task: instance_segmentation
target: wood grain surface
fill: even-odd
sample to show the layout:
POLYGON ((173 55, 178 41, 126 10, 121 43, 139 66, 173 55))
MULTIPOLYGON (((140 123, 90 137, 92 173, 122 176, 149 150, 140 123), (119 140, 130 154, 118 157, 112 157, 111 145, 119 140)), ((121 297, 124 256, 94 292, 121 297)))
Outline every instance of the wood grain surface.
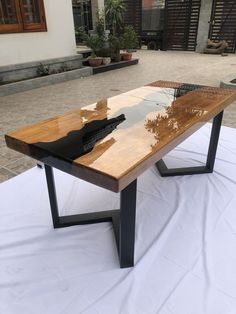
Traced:
POLYGON ((103 187, 115 192, 119 192, 135 179, 143 172, 221 111, 229 104, 236 99, 236 92, 232 90, 173 82, 157 81, 140 88, 135 89, 111 98, 101 100, 96 103, 35 124, 21 128, 6 135, 6 142, 9 147, 85 180, 103 187), (99 136, 104 133, 104 137, 99 136))

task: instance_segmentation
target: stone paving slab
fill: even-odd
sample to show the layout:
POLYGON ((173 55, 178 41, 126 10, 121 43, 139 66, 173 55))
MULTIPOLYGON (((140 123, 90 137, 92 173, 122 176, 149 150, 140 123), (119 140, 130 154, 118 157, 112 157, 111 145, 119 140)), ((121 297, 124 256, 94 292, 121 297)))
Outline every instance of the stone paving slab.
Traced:
MULTIPOLYGON (((0 183, 32 167, 36 162, 23 155, 8 149, 5 144, 4 138, 4 134, 19 127, 46 119, 73 109, 82 107, 103 98, 113 96, 156 80, 168 80, 215 86, 219 86, 222 78, 236 72, 236 54, 229 54, 226 58, 219 55, 205 55, 192 52, 156 51, 141 50, 133 55, 139 59, 139 64, 133 66, 99 74, 85 78, 40 88, 4 97, 0 97, 0 183)), ((224 117, 223 124, 232 127, 236 128, 236 103, 234 103, 226 109, 224 117)))

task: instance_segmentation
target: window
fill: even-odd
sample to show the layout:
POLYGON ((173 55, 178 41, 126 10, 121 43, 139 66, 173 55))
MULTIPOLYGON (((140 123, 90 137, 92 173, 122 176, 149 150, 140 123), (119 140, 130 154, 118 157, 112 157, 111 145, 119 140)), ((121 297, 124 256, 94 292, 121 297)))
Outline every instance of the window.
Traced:
POLYGON ((142 30, 148 31, 157 30, 162 30, 164 25, 164 15, 165 1, 163 0, 142 0, 142 30))
POLYGON ((42 31, 46 31, 46 23, 44 9, 43 0, 0 0, 0 33, 8 33, 25 32, 42 31))

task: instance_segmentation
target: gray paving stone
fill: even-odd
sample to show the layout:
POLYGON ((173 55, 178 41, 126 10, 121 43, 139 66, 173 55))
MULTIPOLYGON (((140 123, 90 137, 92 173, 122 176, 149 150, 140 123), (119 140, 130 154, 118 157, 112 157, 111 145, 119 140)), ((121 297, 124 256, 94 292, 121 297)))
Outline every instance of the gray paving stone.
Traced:
POLYGON ((16 174, 11 172, 8 170, 4 168, 0 168, 0 183, 5 181, 15 176, 16 174))
POLYGON ((9 171, 14 173, 19 174, 35 166, 36 164, 36 160, 34 160, 26 156, 23 156, 22 154, 21 158, 20 158, 13 162, 9 163, 4 166, 5 169, 9 170, 9 171))

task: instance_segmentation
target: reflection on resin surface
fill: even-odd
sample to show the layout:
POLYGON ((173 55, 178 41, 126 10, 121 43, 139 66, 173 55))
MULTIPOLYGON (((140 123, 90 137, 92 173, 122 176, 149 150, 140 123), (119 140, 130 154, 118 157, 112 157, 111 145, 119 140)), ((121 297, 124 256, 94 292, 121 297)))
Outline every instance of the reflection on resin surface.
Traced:
POLYGON ((100 173, 119 179, 127 174, 139 165, 143 165, 150 157, 161 158, 161 151, 166 152, 174 148, 177 142, 181 142, 190 134, 221 111, 226 106, 235 99, 235 91, 197 85, 172 82, 159 81, 110 98, 101 100, 96 103, 51 119, 42 122, 35 125, 12 132, 9 136, 22 142, 41 149, 51 154, 60 156, 80 166, 85 166, 100 173))
POLYGON ((146 120, 145 125, 146 129, 152 133, 153 133, 156 141, 156 146, 160 141, 160 131, 162 131, 162 136, 170 137, 174 134, 178 133, 179 129, 185 124, 186 124, 186 120, 190 120, 195 117, 200 117, 204 114, 204 110, 192 107, 194 106, 185 105, 178 106, 179 102, 176 99, 190 92, 204 87, 205 86, 190 84, 183 84, 178 87, 174 88, 173 98, 173 102, 168 106, 167 106, 156 115, 156 117, 151 119, 149 118, 146 120))
POLYGON ((176 88, 175 89, 175 98, 181 97, 182 96, 188 93, 189 92, 199 89, 204 87, 204 86, 193 84, 186 84, 186 83, 176 88))
MULTIPOLYGON (((108 173, 116 177, 120 177, 124 173, 133 166, 157 151, 170 142, 198 121, 204 121, 204 117, 214 104, 218 94, 214 95, 206 93, 199 94, 203 86, 183 84, 174 88, 153 86, 146 86, 108 99, 108 107, 111 109, 107 112, 109 117, 122 113, 126 115, 126 120, 112 133, 112 137, 115 141, 112 145, 97 158, 93 158, 94 151, 76 160, 76 162, 83 164, 108 173), (115 160, 116 168, 111 161, 115 160), (194 96, 197 92, 197 97, 194 96)), ((97 146, 97 152, 100 146, 105 139, 97 146)), ((106 139, 110 140, 110 134, 106 139)))
POLYGON ((98 101, 95 106, 92 110, 84 109, 83 108, 80 110, 80 114, 83 123, 90 122, 93 120, 94 120, 98 119, 98 115, 100 120, 108 118, 107 117, 109 109, 107 103, 107 99, 103 99, 103 100, 98 101))
POLYGON ((182 118, 184 115, 184 118, 190 121, 195 118, 200 118, 204 113, 204 111, 200 109, 200 110, 189 108, 179 108, 174 101, 172 105, 163 110, 157 114, 155 118, 152 119, 148 118, 145 123, 145 127, 149 132, 153 133, 155 138, 156 142, 151 148, 157 148, 160 141, 165 138, 172 137, 179 132, 186 122, 182 118))

